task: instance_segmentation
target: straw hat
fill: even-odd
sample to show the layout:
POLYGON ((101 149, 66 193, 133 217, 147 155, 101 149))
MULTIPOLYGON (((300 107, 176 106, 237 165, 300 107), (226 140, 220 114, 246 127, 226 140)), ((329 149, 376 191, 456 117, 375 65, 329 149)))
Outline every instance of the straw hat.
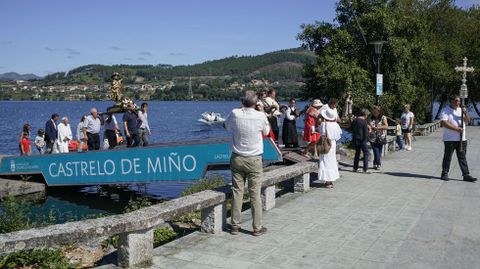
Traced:
POLYGON ((323 103, 320 101, 322 100, 316 99, 314 101, 313 99, 312 106, 315 107, 319 107, 323 106, 323 103))

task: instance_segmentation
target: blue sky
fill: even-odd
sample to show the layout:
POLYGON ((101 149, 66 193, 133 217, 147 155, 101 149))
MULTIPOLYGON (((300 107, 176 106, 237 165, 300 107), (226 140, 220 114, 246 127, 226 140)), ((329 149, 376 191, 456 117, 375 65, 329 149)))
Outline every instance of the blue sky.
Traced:
MULTIPOLYGON (((68 1, 64 0, 0 0, 0 73, 10 72, 31 73, 42 75, 58 71, 67 71, 81 65, 97 63, 102 64, 191 64, 236 55, 255 55, 281 49, 297 47, 301 44, 296 39, 301 23, 310 23, 316 20, 334 21, 336 0, 240 0, 196 0, 157 1, 151 0, 125 1, 97 0, 68 1)), ((469 5, 480 0, 456 1, 460 5, 469 5)))

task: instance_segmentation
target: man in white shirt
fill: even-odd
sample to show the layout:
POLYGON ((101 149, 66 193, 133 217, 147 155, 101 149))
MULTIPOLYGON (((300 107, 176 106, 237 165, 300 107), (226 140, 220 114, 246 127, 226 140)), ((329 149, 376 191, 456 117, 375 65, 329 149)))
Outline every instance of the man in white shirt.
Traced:
POLYGON ((478 180, 470 175, 466 157, 467 143, 465 126, 465 122, 469 122, 471 119, 465 107, 461 108, 460 105, 461 101, 459 95, 452 95, 450 98, 450 104, 443 109, 441 113, 441 120, 443 127, 443 139, 445 147, 442 165, 442 170, 441 179, 447 181, 449 180, 448 174, 453 153, 455 150, 464 181, 473 182, 478 180), (463 126, 461 126, 462 116, 462 109, 464 114, 463 126), (463 150, 460 150, 461 142, 463 145, 463 150))
POLYGON ((267 118, 263 111, 256 111, 255 109, 258 99, 254 91, 247 91, 242 101, 243 108, 234 109, 225 121, 225 128, 232 133, 233 137, 231 145, 232 153, 230 164, 232 172, 232 182, 233 198, 231 220, 232 228, 231 233, 234 235, 239 234, 241 219, 241 210, 243 202, 243 196, 245 185, 247 179, 250 198, 253 221, 254 236, 258 236, 266 233, 266 228, 262 226, 262 210, 261 191, 263 168, 262 160, 263 148, 263 140, 262 135, 268 135, 270 128, 267 118))
POLYGON ((84 134, 84 137, 87 141, 88 149, 89 151, 94 150, 99 150, 100 148, 100 137, 99 132, 100 134, 101 125, 103 125, 103 119, 100 118, 96 108, 91 108, 90 113, 92 114, 88 116, 87 116, 85 120, 84 121, 84 126, 83 130, 84 134))
POLYGON ((139 127, 137 131, 138 136, 140 141, 139 146, 145 146, 149 145, 148 138, 151 134, 151 133, 148 121, 148 113, 147 115, 148 108, 148 104, 146 103, 141 103, 141 108, 138 112, 139 127))
POLYGON ((276 91, 273 89, 271 89, 267 91, 267 96, 265 99, 266 106, 265 107, 265 111, 268 115, 268 120, 269 122, 276 141, 278 141, 279 135, 278 119, 281 115, 280 107, 277 101, 276 100, 276 91))

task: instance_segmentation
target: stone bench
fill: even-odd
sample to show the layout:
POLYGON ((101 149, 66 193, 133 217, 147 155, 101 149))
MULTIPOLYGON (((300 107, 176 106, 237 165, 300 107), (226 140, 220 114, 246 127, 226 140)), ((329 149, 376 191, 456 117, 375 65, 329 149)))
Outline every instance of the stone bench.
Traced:
MULTIPOLYGON (((208 190, 175 199, 159 204, 147 207, 128 213, 99 218, 54 225, 4 234, 0 234, 0 253, 8 253, 16 251, 58 246, 83 242, 93 239, 104 238, 119 234, 118 259, 118 265, 122 267, 131 267, 151 263, 153 255, 153 230, 166 222, 184 214, 201 210, 201 231, 208 233, 219 233, 225 228, 226 218, 226 204, 227 196, 232 190, 228 187, 212 190, 208 190)), ((275 205, 275 185, 286 180, 294 179, 296 192, 307 192, 310 186, 310 173, 318 171, 318 162, 303 162, 283 167, 264 173, 264 179, 262 185, 262 194, 265 210, 272 209, 275 205)))

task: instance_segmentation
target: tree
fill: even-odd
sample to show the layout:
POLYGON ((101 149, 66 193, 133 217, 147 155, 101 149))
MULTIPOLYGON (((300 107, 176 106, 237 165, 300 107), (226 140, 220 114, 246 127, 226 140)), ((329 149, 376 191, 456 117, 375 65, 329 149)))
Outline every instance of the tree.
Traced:
MULTIPOLYGON (((374 80, 377 67, 374 60, 373 47, 367 43, 376 40, 383 40, 387 42, 382 48, 381 69, 384 76, 384 94, 380 99, 383 110, 392 117, 399 116, 405 103, 411 103, 419 122, 429 121, 432 102, 444 99, 454 89, 458 92, 458 75, 452 69, 468 50, 473 55, 479 56, 478 7, 473 7, 468 10, 463 10, 455 6, 453 1, 443 0, 422 1, 418 0, 357 0, 353 1, 341 0, 337 3, 336 24, 321 22, 302 25, 302 31, 298 36, 303 46, 315 52, 318 58, 315 63, 304 68, 305 86, 302 91, 305 98, 315 98, 342 97, 346 91, 352 91, 357 109, 374 105, 374 80)), ((474 77, 471 83, 478 83, 478 78, 474 77)))

